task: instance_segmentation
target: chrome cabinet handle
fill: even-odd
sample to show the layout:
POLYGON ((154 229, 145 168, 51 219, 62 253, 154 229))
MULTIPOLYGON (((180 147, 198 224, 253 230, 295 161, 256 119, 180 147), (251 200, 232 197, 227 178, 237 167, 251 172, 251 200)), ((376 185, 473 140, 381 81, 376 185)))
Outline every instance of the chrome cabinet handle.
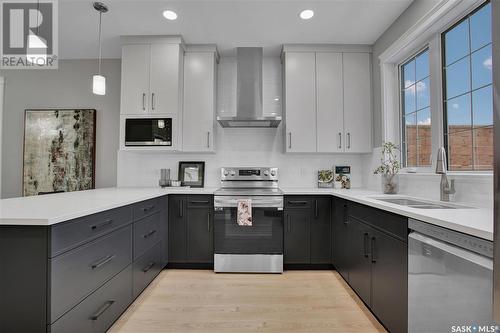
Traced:
POLYGON ((210 213, 207 213, 207 229, 209 233, 211 229, 210 220, 210 213))
POLYGON ((347 148, 350 149, 351 147, 351 135, 348 131, 347 136, 347 142, 348 140, 347 144, 347 148))
POLYGON ((142 235, 144 236, 142 237, 146 239, 154 235, 157 231, 156 230, 152 230, 146 234, 142 235))
POLYGON ((145 103, 146 93, 143 93, 142 96, 142 108, 144 112, 146 110, 145 103))
POLYGON ((95 314, 90 317, 91 320, 94 321, 98 320, 100 316, 106 312, 106 310, 107 310, 113 305, 115 301, 107 301, 95 314))
POLYGON ((209 204, 209 201, 207 200, 191 200, 190 203, 193 204, 209 204))
POLYGON ((207 134, 207 148, 210 148, 210 131, 208 131, 207 134))
POLYGON ((364 254, 365 258, 368 258, 369 255, 368 250, 368 235, 369 237, 368 233, 364 233, 364 238, 363 242, 364 250, 364 254))
POLYGON ((338 133, 339 143, 338 148, 341 149, 342 147, 342 133, 340 132, 338 133))
POLYGON ((292 134, 293 133, 289 132, 289 144, 288 148, 291 149, 292 147, 292 134))
POLYGON ((91 230, 93 230, 93 231, 104 227, 107 226, 111 225, 113 223, 113 219, 109 219, 99 224, 93 225, 91 226, 91 230))
POLYGON ((145 207, 142 209, 144 213, 146 213, 151 210, 154 209, 155 206, 154 205, 150 205, 150 206, 145 207))
POLYGON ((376 263, 377 260, 376 255, 376 239, 377 238, 373 237, 371 239, 371 251, 372 263, 376 263))
POLYGON ((318 203, 316 199, 315 202, 315 216, 316 220, 318 217, 318 213, 319 215, 318 210, 318 203))
POLYGON ((179 217, 183 217, 183 201, 182 199, 179 203, 179 217))
POLYGON ((155 93, 152 93, 151 96, 151 109, 154 110, 155 110, 155 93))
POLYGON ((143 272, 146 273, 152 268, 153 268, 156 263, 154 262, 150 262, 147 266, 142 269, 143 272))
POLYGON ((107 256, 95 263, 91 265, 91 267, 93 270, 101 267, 115 258, 115 255, 109 255, 107 256))

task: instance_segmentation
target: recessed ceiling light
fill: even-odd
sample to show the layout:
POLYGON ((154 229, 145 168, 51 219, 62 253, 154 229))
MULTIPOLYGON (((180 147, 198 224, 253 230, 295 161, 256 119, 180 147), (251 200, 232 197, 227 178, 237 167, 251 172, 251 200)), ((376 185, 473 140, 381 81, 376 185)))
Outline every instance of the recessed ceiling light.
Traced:
POLYGON ((165 10, 163 13, 163 15, 166 19, 171 20, 176 20, 178 16, 177 13, 171 10, 165 10))
POLYGON ((301 11, 299 15, 301 19, 306 20, 311 19, 314 15, 314 11, 309 9, 307 9, 302 11, 301 11))

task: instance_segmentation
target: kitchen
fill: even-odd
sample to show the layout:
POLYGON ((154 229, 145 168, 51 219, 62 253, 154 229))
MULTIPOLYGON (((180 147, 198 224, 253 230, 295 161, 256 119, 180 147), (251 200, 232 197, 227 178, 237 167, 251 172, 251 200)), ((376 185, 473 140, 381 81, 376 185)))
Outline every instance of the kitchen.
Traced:
POLYGON ((3 0, 1 6, 3 21, 0 78, 0 332, 377 332, 494 332, 500 317, 500 272, 494 227, 498 221, 498 147, 499 97, 498 82, 500 4, 496 0, 224 1, 72 1, 36 0, 23 2, 3 0))

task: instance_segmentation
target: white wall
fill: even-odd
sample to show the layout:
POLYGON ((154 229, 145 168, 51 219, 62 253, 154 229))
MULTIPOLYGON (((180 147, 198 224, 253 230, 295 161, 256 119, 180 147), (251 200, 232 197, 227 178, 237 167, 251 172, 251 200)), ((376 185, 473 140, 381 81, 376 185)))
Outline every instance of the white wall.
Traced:
POLYGON ((107 187, 116 185, 116 158, 118 146, 121 63, 119 59, 103 60, 102 71, 107 79, 107 96, 92 95, 92 76, 97 70, 97 60, 79 60, 59 60, 59 70, 5 70, 0 73, 5 79, 3 128, 2 135, 2 179, 1 183, 3 198, 21 196, 22 184, 23 155, 24 109, 35 108, 92 108, 97 110, 96 187, 107 187))

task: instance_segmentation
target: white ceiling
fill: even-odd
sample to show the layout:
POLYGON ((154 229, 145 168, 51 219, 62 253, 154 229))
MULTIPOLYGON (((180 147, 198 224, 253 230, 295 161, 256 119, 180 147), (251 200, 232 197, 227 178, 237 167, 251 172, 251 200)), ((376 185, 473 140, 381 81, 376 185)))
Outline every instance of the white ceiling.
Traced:
MULTIPOLYGON (((126 0, 103 0, 111 10, 103 16, 103 58, 117 58, 121 56, 119 35, 182 35, 187 44, 206 43, 216 43, 222 54, 229 54, 238 46, 263 46, 266 54, 278 54, 282 43, 315 43, 372 44, 408 6, 412 0, 325 0, 319 1, 283 0, 191 0, 175 1, 126 0), (312 20, 304 21, 298 18, 298 13, 305 8, 316 11, 312 20), (177 12, 180 17, 175 21, 166 21, 161 14, 166 9, 171 9, 177 12)), ((60 58, 97 58, 97 32, 98 14, 93 10, 91 0, 59 0, 59 50, 60 58)))

